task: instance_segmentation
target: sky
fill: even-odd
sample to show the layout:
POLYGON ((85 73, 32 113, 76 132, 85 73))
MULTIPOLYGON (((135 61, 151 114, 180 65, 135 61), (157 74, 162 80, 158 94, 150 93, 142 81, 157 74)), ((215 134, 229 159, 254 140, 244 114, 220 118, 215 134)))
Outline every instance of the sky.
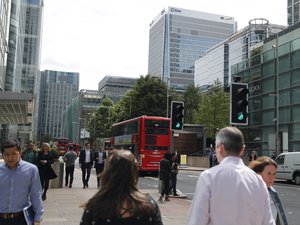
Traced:
POLYGON ((52 70, 72 72, 78 72, 80 75, 80 80, 79 89, 86 89, 97 90, 99 82, 107 75, 130 77, 138 78, 139 76, 147 74, 148 64, 149 26, 151 22, 165 7, 169 6, 233 17, 238 24, 238 30, 248 25, 249 20, 256 18, 263 18, 268 19, 270 23, 282 25, 287 25, 287 0, 281 0, 163 0, 44 0, 44 9, 42 43, 41 62, 41 70, 52 70))

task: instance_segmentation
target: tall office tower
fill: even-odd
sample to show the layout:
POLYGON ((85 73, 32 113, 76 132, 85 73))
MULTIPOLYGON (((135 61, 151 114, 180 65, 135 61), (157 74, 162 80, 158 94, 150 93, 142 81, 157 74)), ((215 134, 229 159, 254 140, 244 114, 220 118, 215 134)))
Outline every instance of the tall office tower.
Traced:
MULTIPOLYGON (((35 79, 39 72, 40 60, 41 33, 43 8, 44 5, 43 0, 11 0, 11 7, 9 29, 8 50, 6 68, 5 87, 5 91, 22 92, 27 92, 35 94, 35 79)), ((6 130, 6 135, 18 139, 23 144, 30 138, 32 130, 33 124, 24 125, 8 126, 6 130)))
POLYGON ((50 136, 56 138, 61 136, 61 131, 63 122, 62 119, 62 114, 69 104, 71 104, 72 100, 77 94, 79 90, 79 73, 70 72, 66 72, 46 70, 46 71, 41 72, 40 100, 39 111, 38 132, 38 140, 43 141, 46 136, 50 136))
POLYGON ((224 40, 229 36, 236 31, 236 23, 232 17, 207 13, 172 7, 168 7, 161 11, 157 17, 150 24, 149 46, 148 65, 148 74, 158 77, 168 84, 168 86, 174 88, 179 91, 185 90, 188 85, 194 84, 194 65, 195 61, 205 55, 207 49, 224 40))
POLYGON ((257 19, 253 19, 249 21, 249 25, 240 30, 233 34, 224 41, 207 50, 206 55, 199 59, 195 63, 195 85, 199 87, 203 90, 205 90, 211 86, 217 79, 225 86, 223 87, 228 87, 231 82, 232 66, 243 61, 247 62, 248 59, 254 54, 253 49, 258 43, 262 44, 263 40, 287 28, 281 25, 272 24, 271 25, 267 19, 259 18, 257 19))
POLYGON ((9 5, 10 1, 8 0, 1 0, 0 3, 0 13, 1 17, 0 22, 0 91, 4 91, 5 65, 6 54, 8 50, 7 45, 7 31, 9 11, 9 5))
POLYGON ((287 17, 288 26, 291 26, 299 22, 300 20, 299 10, 300 8, 300 0, 288 0, 287 3, 287 13, 288 19, 287 17))

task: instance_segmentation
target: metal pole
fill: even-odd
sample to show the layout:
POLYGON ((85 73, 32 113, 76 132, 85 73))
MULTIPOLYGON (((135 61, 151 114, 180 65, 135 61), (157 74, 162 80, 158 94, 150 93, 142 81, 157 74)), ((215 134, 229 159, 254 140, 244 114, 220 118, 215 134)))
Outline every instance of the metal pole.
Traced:
POLYGON ((278 53, 279 49, 278 38, 278 33, 276 33, 276 49, 275 47, 276 55, 276 151, 277 157, 280 153, 280 149, 279 130, 279 101, 280 103, 279 94, 279 62, 278 53))

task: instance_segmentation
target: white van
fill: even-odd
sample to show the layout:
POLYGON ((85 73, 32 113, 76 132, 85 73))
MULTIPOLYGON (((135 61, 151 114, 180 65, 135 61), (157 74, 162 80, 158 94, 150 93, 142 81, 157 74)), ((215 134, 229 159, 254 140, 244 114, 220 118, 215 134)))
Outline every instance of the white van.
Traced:
POLYGON ((294 180, 297 185, 300 185, 300 152, 287 152, 285 153, 281 153, 275 160, 278 166, 276 176, 277 179, 282 179, 290 181, 292 181, 294 180))

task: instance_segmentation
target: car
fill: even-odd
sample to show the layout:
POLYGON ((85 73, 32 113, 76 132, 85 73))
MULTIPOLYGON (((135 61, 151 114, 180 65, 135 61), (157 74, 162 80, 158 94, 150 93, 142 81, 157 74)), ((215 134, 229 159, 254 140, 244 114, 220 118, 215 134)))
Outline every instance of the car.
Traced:
POLYGON ((286 153, 281 153, 275 160, 278 166, 277 168, 276 179, 281 179, 289 181, 293 181, 298 185, 300 185, 300 152, 284 152, 286 153))

